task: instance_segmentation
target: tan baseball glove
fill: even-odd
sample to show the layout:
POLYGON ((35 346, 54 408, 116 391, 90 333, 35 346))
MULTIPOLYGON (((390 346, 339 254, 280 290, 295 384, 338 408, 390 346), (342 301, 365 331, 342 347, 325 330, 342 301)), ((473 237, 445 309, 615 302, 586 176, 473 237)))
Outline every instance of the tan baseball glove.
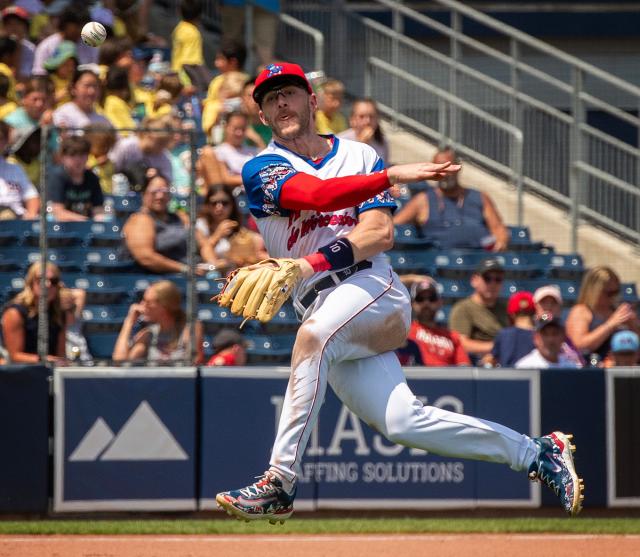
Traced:
POLYGON ((300 278, 301 269, 294 259, 283 258, 281 259, 266 259, 256 264, 239 268, 230 273, 220 294, 213 298, 219 305, 230 308, 231 312, 247 319, 256 319, 263 323, 271 320, 291 294, 294 287, 300 278))

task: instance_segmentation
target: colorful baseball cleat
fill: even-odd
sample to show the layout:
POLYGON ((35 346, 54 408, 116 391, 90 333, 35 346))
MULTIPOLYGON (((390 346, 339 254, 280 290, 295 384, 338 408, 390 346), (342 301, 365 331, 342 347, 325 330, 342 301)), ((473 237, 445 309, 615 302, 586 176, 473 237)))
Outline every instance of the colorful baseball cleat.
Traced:
POLYGON ((539 450, 538 455, 529 468, 528 477, 533 481, 537 480, 546 485, 558 496, 565 511, 572 516, 577 515, 582 509, 583 493, 584 489, 583 480, 579 478, 575 470, 572 453, 576 448, 570 442, 574 436, 557 431, 547 435, 533 439, 539 450))
POLYGON ((246 522, 263 519, 269 520, 270 524, 282 523, 293 514, 293 503, 296 492, 295 487, 292 494, 288 494, 284 489, 281 480, 274 474, 268 471, 264 475, 259 477, 258 481, 251 485, 241 489, 224 492, 217 494, 216 501, 219 507, 224 509, 228 514, 246 522))

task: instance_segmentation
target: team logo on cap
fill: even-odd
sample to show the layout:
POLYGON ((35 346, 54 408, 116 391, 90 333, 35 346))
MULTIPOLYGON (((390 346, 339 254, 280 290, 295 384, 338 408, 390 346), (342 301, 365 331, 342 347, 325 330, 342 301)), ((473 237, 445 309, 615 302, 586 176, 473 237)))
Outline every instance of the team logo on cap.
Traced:
POLYGON ((279 74, 283 71, 283 65, 271 64, 266 67, 266 70, 269 72, 268 75, 269 78, 279 74))

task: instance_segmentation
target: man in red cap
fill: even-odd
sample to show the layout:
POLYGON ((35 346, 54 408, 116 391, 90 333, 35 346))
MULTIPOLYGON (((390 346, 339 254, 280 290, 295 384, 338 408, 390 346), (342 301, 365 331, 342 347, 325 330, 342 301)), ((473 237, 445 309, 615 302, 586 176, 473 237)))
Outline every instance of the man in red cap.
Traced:
POLYGON ((514 293, 509 299, 507 306, 507 313, 512 325, 499 331, 495 339, 491 353, 481 360, 483 364, 504 367, 513 367, 518 360, 534 349, 533 337, 535 308, 533 296, 530 292, 522 291, 514 293))
POLYGON ((513 469, 529 471, 530 478, 544 478, 548 485, 566 485, 559 495, 567 512, 575 514, 580 508, 580 488, 564 433, 533 439, 500 425, 421 404, 409 389, 394 350, 404 343, 411 323, 410 296, 383 253, 394 245, 392 213, 397 206, 387 190, 394 184, 449 177, 459 171, 460 165, 423 163, 387 167, 370 145, 315 133, 316 97, 301 67, 283 62, 271 64, 257 77, 253 97, 260 107, 260 119, 272 129, 273 138, 265 150, 244 165, 242 176, 250 207, 271 258, 293 258, 300 266, 302 277, 292 292, 293 305, 302 321, 293 347, 291 373, 268 468, 258 480, 248 486, 216 494, 216 502, 238 519, 283 522, 292 515, 300 465, 329 383, 340 399, 364 421, 393 442, 441 454, 510 464, 513 469))

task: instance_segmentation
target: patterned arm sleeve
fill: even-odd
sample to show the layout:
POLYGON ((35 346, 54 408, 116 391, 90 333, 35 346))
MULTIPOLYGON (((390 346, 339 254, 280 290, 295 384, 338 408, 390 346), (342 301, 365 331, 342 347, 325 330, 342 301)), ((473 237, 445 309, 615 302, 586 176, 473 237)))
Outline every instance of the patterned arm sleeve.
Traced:
POLYGON ((245 164, 242 171, 242 180, 249 199, 249 208, 253 216, 257 218, 272 216, 287 216, 290 211, 280 206, 280 195, 282 187, 287 180, 294 176, 297 172, 286 158, 276 155, 261 155, 252 159, 245 164))

